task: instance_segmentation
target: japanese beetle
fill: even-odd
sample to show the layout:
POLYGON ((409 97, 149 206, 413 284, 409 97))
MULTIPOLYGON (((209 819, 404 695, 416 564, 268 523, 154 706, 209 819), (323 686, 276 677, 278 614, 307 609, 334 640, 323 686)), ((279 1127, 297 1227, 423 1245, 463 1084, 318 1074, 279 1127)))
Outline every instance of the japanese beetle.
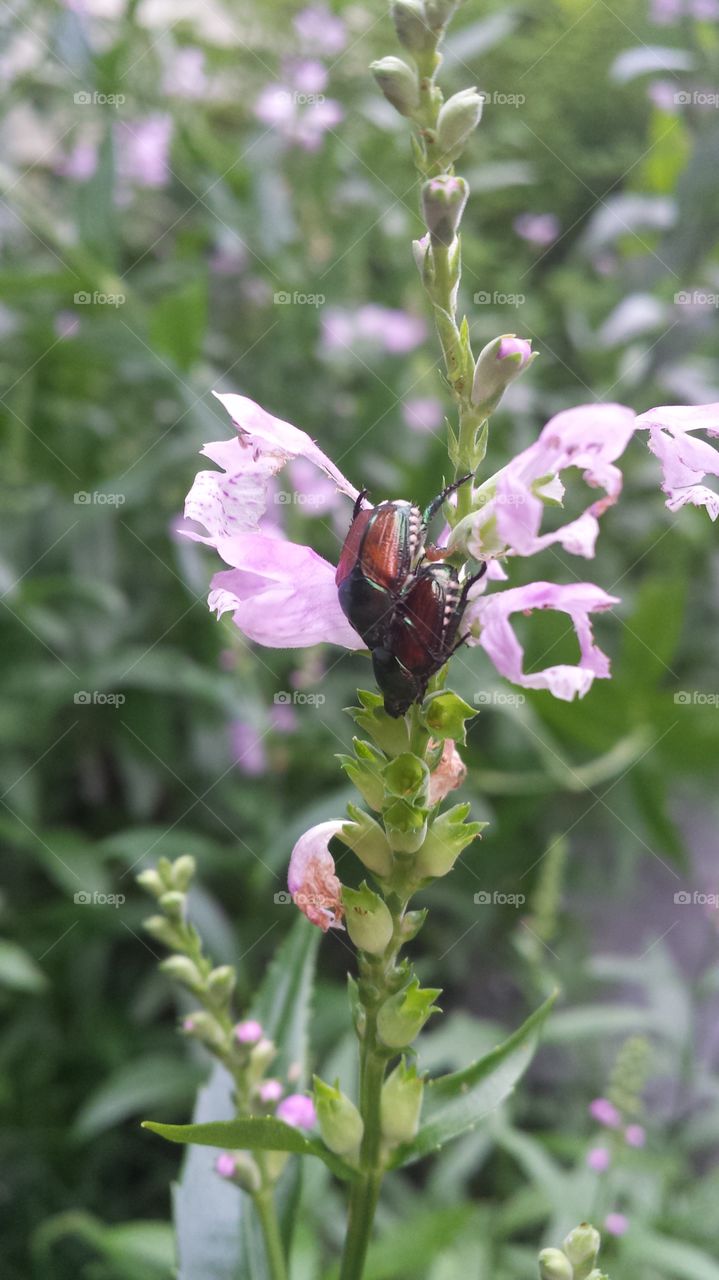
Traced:
POLYGON ((428 524, 449 495, 459 486, 472 478, 469 474, 444 489, 423 512, 415 505, 405 500, 385 501, 367 509, 362 506, 366 491, 360 493, 355 504, 352 521, 342 549, 335 578, 340 605, 350 623, 371 650, 385 642, 395 606, 403 590, 422 559, 434 560, 442 558, 446 550, 426 544, 428 524))
POLYGON ((384 696, 384 707, 390 716, 397 718, 404 714, 411 705, 424 697, 430 678, 437 673, 466 637, 457 635, 471 586, 485 574, 486 564, 474 575, 461 583, 457 569, 447 564, 433 564, 420 569, 397 602, 385 643, 374 648, 372 654, 375 679, 384 696))

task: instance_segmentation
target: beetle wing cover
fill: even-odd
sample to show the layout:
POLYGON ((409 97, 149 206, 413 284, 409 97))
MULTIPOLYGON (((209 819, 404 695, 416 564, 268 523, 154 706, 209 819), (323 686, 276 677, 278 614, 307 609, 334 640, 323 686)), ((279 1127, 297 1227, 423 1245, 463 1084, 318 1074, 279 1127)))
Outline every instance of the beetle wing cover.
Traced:
POLYGON ((392 591, 401 585, 409 570, 411 561, 411 553, 408 547, 408 541, 412 510, 409 504, 386 502, 374 509, 374 518, 365 533, 360 550, 361 569, 364 576, 377 585, 392 591))
POLYGON ((335 578, 336 585, 340 586, 351 573, 356 563, 365 531, 374 512, 372 508, 365 508, 358 513, 351 524, 341 552, 335 578))
POLYGON ((402 662, 409 670, 418 672, 426 670, 444 654, 448 618, 447 610, 454 598, 453 575, 448 565, 445 573, 435 568, 419 574, 408 590, 402 604, 403 620, 398 656, 402 662))

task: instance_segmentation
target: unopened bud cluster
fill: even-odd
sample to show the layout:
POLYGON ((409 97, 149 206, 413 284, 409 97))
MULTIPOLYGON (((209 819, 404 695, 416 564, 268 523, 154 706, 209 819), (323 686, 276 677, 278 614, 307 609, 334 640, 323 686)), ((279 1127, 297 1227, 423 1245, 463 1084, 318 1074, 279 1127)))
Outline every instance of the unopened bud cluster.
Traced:
POLYGON ((568 1234, 564 1241, 561 1249, 549 1248, 542 1250, 538 1260, 540 1280, 608 1280, 607 1276, 596 1267, 601 1240, 599 1233, 594 1227, 587 1223, 583 1223, 568 1234))

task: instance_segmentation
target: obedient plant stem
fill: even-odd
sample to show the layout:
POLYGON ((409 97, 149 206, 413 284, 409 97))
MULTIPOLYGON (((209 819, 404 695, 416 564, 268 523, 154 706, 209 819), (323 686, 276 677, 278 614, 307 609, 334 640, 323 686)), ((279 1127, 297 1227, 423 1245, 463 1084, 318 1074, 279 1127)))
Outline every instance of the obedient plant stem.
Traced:
POLYGON ((260 1225, 265 1246, 268 1267, 271 1280, 287 1280, 288 1275, 274 1197, 271 1186, 267 1186, 252 1197, 260 1225))

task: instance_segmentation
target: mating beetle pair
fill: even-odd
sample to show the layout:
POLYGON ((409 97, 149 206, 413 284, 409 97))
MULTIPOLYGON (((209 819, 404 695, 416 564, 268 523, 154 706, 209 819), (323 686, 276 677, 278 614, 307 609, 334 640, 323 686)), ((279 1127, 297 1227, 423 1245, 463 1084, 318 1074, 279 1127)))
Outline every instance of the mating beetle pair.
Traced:
POLYGON ((381 502, 376 508, 362 508, 365 492, 359 494, 336 574, 339 601, 345 615, 372 652, 375 677, 385 699, 385 708, 392 717, 402 716, 414 702, 422 699, 430 679, 445 663, 464 638, 457 635, 470 587, 484 574, 486 566, 462 584, 457 571, 452 565, 431 563, 442 558, 447 552, 426 542, 429 523, 449 495, 472 476, 467 476, 445 488, 422 513, 419 508, 403 500, 381 502))

